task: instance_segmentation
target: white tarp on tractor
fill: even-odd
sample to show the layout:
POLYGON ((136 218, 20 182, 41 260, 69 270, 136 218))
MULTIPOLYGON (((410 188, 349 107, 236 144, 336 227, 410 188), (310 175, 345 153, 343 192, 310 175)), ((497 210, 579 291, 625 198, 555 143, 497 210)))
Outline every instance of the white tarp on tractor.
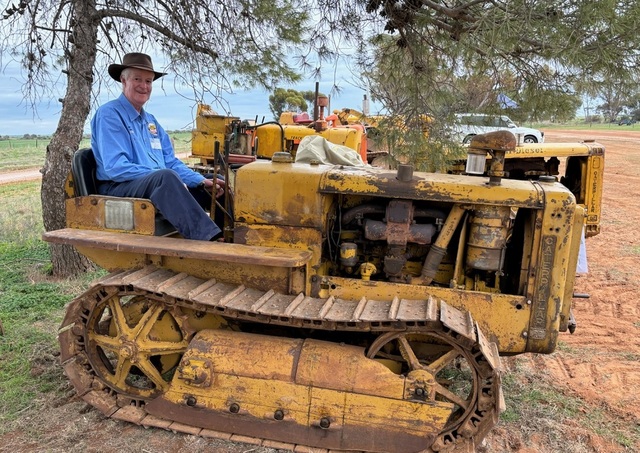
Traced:
POLYGON ((362 166, 367 165, 362 160, 361 156, 355 151, 347 146, 335 144, 318 135, 311 135, 303 138, 300 143, 296 152, 295 161, 301 163, 319 162, 321 164, 353 166, 362 166))

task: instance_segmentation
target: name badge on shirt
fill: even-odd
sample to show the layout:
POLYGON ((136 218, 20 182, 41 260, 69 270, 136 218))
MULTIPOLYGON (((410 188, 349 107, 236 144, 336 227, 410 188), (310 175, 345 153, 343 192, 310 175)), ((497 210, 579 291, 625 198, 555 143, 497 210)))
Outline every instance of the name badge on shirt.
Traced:
POLYGON ((157 129, 155 123, 151 122, 148 124, 148 128, 151 135, 151 145, 152 149, 160 149, 162 148, 160 140, 157 136, 157 129))

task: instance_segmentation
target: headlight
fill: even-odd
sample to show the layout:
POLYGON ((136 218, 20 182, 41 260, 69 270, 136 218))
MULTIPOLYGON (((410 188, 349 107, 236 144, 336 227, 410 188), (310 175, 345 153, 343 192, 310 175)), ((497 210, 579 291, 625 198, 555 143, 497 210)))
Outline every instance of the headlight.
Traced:
POLYGON ((487 154, 485 150, 469 148, 468 152, 466 165, 465 172, 472 175, 483 175, 485 172, 485 167, 487 154))

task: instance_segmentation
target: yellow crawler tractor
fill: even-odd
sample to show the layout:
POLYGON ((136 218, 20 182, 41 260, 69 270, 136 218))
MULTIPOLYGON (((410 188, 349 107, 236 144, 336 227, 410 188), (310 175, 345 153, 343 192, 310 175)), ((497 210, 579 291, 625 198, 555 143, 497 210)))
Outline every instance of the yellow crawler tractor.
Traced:
POLYGON ((239 166, 229 179, 224 243, 186 240, 158 226, 154 207, 149 200, 103 197, 93 193, 90 166, 77 165, 69 178, 67 208, 68 228, 44 234, 47 241, 72 245, 110 273, 70 303, 59 333, 62 366, 81 398, 108 416, 142 425, 199 435, 255 442, 274 448, 322 451, 413 452, 471 452, 497 422, 503 407, 500 355, 553 352, 560 332, 567 331, 584 213, 571 190, 546 175, 536 181, 504 179, 504 156, 516 148, 515 136, 505 131, 475 137, 470 148, 469 175, 417 173, 408 165, 395 171, 371 167, 297 163, 289 153, 274 149, 271 158, 239 166), (488 175, 473 176, 488 154, 492 157, 488 175))

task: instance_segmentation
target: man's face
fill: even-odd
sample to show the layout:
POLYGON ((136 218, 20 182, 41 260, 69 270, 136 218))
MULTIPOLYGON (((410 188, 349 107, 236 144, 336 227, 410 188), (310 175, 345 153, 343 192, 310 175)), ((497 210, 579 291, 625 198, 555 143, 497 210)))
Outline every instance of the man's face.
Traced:
POLYGON ((152 89, 152 83, 154 79, 154 72, 134 68, 130 68, 127 74, 121 81, 123 85, 123 92, 126 97, 139 112, 143 105, 149 100, 152 89))

